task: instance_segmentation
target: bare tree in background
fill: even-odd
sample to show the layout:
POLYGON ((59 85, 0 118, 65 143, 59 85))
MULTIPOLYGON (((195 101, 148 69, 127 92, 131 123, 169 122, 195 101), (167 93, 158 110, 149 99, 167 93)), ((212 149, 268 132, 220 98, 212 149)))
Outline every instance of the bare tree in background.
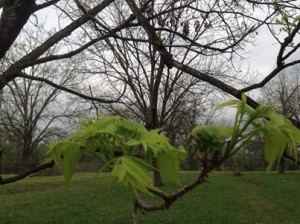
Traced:
MULTIPOLYGON (((189 130, 203 119, 205 110, 211 109, 210 100, 213 90, 207 84, 176 69, 166 69, 165 64, 163 59, 159 57, 159 53, 155 47, 147 42, 143 41, 131 41, 134 39, 142 40, 147 34, 141 27, 136 28, 127 28, 120 32, 120 38, 114 38, 108 39, 103 43, 97 43, 94 47, 89 50, 90 54, 86 59, 87 63, 86 73, 90 72, 94 79, 106 83, 105 89, 112 95, 123 95, 119 103, 102 105, 110 114, 124 115, 140 122, 149 130, 160 128, 163 133, 168 136, 173 144, 186 143, 189 130)), ((202 57, 195 59, 199 53, 194 52, 194 57, 187 57, 190 52, 189 48, 185 49, 177 49, 177 57, 189 64, 197 64, 197 67, 208 70, 213 70, 214 62, 202 57)), ((120 23, 122 18, 126 17, 130 12, 125 3, 119 3, 115 8, 111 17, 112 22, 120 23), (116 19, 119 15, 119 21, 116 19)), ((171 33, 163 37, 169 45, 168 52, 172 52, 175 44, 179 41, 175 34, 171 33)), ((174 15, 170 15, 174 21, 172 25, 174 30, 181 30, 180 18, 185 15, 181 14, 174 15)), ((159 173, 154 172, 154 182, 156 186, 163 185, 159 173)), ((162 26, 168 21, 154 20, 150 23, 162 26)), ((152 9, 147 11, 147 15, 154 16, 156 8, 152 4, 152 9)), ((97 26, 97 24, 92 24, 91 29, 97 29, 100 36, 102 32, 97 26)), ((91 92, 95 92, 101 88, 96 84, 91 92)))
MULTIPOLYGON (((18 153, 16 164, 16 172, 20 173, 32 167, 32 156, 38 149, 39 145, 48 141, 56 136, 63 136, 64 130, 67 130, 68 120, 79 116, 79 112, 75 112, 68 106, 70 103, 66 97, 60 94, 60 90, 50 86, 45 83, 23 78, 19 78, 14 80, 3 89, 1 94, 0 117, 0 126, 3 136, 7 140, 1 143, 0 147, 5 153, 5 143, 11 142, 16 149, 18 153)), ((62 85, 70 84, 75 79, 73 73, 76 68, 76 63, 71 65, 61 63, 60 66, 54 66, 54 64, 49 64, 41 66, 33 66, 28 71, 28 75, 33 76, 39 75, 40 77, 54 79, 62 85)))

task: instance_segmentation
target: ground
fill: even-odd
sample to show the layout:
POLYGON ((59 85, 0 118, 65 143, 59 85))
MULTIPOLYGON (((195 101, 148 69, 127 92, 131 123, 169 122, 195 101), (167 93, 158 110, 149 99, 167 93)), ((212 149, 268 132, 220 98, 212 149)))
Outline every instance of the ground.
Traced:
MULTIPOLYGON (((187 223, 196 224, 221 224, 231 223, 236 224, 242 223, 269 224, 292 224, 299 223, 300 217, 299 209, 300 205, 300 172, 291 172, 284 175, 279 175, 275 173, 245 173, 241 176, 235 176, 230 172, 215 172, 209 176, 208 182, 180 199, 167 211, 147 213, 142 217, 145 224, 159 223, 176 224, 187 223)), ((31 177, 19 182, 0 187, 0 224, 7 224, 38 224, 42 223, 51 224, 75 224, 80 223, 91 224, 95 223, 108 224, 114 224, 131 223, 132 195, 116 183, 108 175, 89 173, 80 173, 75 176, 70 184, 66 186, 61 176, 49 177, 31 177)), ((195 173, 181 173, 182 183, 187 182, 195 177, 195 173)), ((168 191, 174 190, 177 186, 173 185, 164 188, 168 191)), ((156 199, 146 196, 150 201, 156 199)))

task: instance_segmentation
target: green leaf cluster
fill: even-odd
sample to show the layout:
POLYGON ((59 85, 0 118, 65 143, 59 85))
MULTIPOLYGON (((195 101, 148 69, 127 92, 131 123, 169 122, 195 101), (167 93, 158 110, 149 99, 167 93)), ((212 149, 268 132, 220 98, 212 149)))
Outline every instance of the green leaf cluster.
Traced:
POLYGON ((211 126, 211 125, 203 126, 197 126, 192 130, 191 134, 192 144, 197 146, 202 153, 207 154, 205 155, 211 154, 218 150, 222 149, 223 146, 226 140, 231 136, 232 132, 232 128, 230 126, 230 128, 220 125, 211 126))
MULTIPOLYGON (((287 148, 296 153, 296 147, 300 142, 300 131, 294 126, 290 120, 281 115, 277 114, 271 105, 266 105, 268 106, 261 105, 254 109, 253 109, 247 105, 247 97, 242 94, 242 101, 236 100, 232 100, 222 104, 216 108, 219 109, 230 106, 236 108, 236 114, 233 126, 230 130, 232 131, 231 135, 227 137, 227 142, 224 143, 225 146, 221 146, 220 140, 215 146, 223 147, 225 156, 229 157, 238 151, 256 135, 262 135, 265 140, 264 152, 266 161, 268 162, 268 169, 270 170, 275 162, 280 159, 287 148)), ((207 144, 208 147, 213 142, 217 142, 214 140, 207 144)), ((219 128, 221 133, 223 128, 219 128)), ((199 144, 198 144, 199 147, 204 147, 199 144)), ((230 133, 229 131, 225 132, 222 133, 230 133)))
POLYGON ((67 181, 72 177, 75 168, 80 155, 90 153, 95 153, 105 163, 105 167, 112 168, 111 174, 116 177, 117 181, 132 191, 137 197, 140 192, 149 193, 148 189, 153 188, 150 170, 157 169, 165 177, 176 183, 180 183, 177 173, 179 168, 180 162, 185 155, 185 149, 182 147, 175 148, 169 142, 168 138, 160 134, 158 130, 154 130, 148 131, 145 127, 138 123, 121 117, 113 116, 108 116, 93 120, 87 120, 82 123, 82 127, 70 137, 58 143, 50 145, 50 152, 56 163, 60 165, 67 181), (153 168, 152 164, 154 159, 156 160, 157 168, 153 168), (116 150, 121 153, 121 157, 115 157, 116 150))
MULTIPOLYGON (((152 184, 152 176, 150 171, 157 169, 162 175, 175 183, 180 183, 177 173, 179 169, 180 162, 184 158, 186 153, 183 147, 176 148, 170 144, 168 138, 160 134, 159 129, 149 131, 143 126, 136 122, 116 116, 108 116, 93 120, 85 120, 82 124, 79 130, 69 137, 58 143, 49 145, 50 149, 50 153, 55 162, 61 166, 66 180, 69 181, 73 174, 77 163, 81 155, 89 153, 94 153, 105 163, 105 167, 110 167, 112 175, 116 178, 117 182, 121 184, 133 192, 136 197, 139 197, 141 193, 151 194, 149 190, 157 190, 152 184), (120 156, 115 156, 116 151, 120 152, 120 156), (155 160, 155 167, 152 166, 155 160)), ((266 160, 269 164, 268 169, 270 169, 275 162, 279 160, 286 149, 288 148, 296 153, 295 147, 300 143, 300 131, 286 118, 276 113, 271 105, 264 106, 262 105, 253 109, 247 105, 247 97, 242 95, 242 100, 231 100, 218 106, 217 109, 221 109, 225 107, 234 107, 236 111, 235 119, 231 127, 227 127, 220 125, 215 125, 197 126, 190 132, 191 145, 199 150, 202 161, 213 162, 213 165, 220 164, 233 155, 246 145, 255 135, 262 135, 265 139, 265 143, 264 152, 266 160)))
POLYGON ((264 137, 265 141, 264 150, 265 158, 268 163, 268 171, 272 168, 273 164, 281 158, 285 150, 288 149, 296 153, 296 147, 300 142, 300 131, 294 126, 290 120, 279 114, 277 114, 272 105, 261 105, 254 109, 250 108, 246 103, 246 97, 241 101, 236 103, 237 112, 236 117, 233 136, 239 136, 233 140, 232 138, 233 142, 237 139, 237 143, 241 145, 237 148, 239 148, 246 143, 256 135, 260 134, 264 137))
POLYGON ((118 158, 117 158, 115 162, 111 173, 117 180, 117 182, 123 185, 134 193, 134 195, 138 197, 140 192, 146 193, 149 194, 149 189, 155 189, 152 184, 152 177, 149 171, 149 165, 144 162, 134 157, 125 155, 118 158))
POLYGON ((279 160, 282 156, 285 150, 288 149, 295 153, 295 158, 297 158, 296 153, 296 147, 300 142, 300 131, 292 124, 290 120, 287 119, 283 116, 275 113, 268 115, 269 122, 263 126, 262 131, 265 138, 265 145, 264 150, 265 158, 269 164, 268 169, 271 169, 274 162, 279 160))

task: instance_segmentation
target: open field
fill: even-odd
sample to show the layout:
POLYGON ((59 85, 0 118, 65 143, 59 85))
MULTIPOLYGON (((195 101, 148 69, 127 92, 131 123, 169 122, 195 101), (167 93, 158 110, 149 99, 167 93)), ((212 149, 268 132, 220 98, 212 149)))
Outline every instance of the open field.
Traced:
MULTIPOLYGON (((246 173, 242 176, 234 176, 230 173, 215 172, 209 176, 210 183, 201 186, 178 200, 169 211, 161 212, 147 213, 143 218, 144 223, 161 223, 176 224, 184 223, 207 224, 212 223, 219 224, 234 223, 277 224, 294 224, 300 222, 300 173, 296 172, 283 175, 272 173, 246 173)), ((97 176, 91 173, 78 173, 69 186, 65 186, 61 176, 53 177, 31 177, 19 182, 10 185, 0 186, 0 224, 25 224, 29 223, 38 224, 44 223, 55 224, 79 224, 83 223, 118 224, 131 222, 131 194, 118 185, 107 175, 97 176)), ((192 173, 181 173, 183 183, 190 180, 196 175, 192 173)), ((177 187, 173 185, 164 189, 169 191, 177 187)))

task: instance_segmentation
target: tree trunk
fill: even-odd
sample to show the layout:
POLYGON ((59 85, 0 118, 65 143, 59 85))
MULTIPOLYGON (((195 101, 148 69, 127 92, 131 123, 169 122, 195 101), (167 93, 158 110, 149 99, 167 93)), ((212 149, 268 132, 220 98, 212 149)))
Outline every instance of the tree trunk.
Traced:
MULTIPOLYGON (((156 107, 152 107, 148 108, 146 119, 147 121, 145 125, 145 128, 148 130, 152 130, 156 128, 158 123, 157 111, 156 107)), ((153 159, 153 167, 155 168, 157 168, 153 170, 154 181, 153 181, 154 186, 158 187, 163 186, 162 177, 161 179, 161 174, 160 172, 156 170, 158 167, 155 159, 153 159)))
POLYGON ((2 174, 3 169, 2 165, 3 167, 2 162, 2 156, 3 154, 1 148, 0 150, 0 174, 2 174))
POLYGON ((29 169, 29 158, 25 157, 26 158, 22 157, 17 163, 15 167, 15 172, 18 174, 22 173, 29 169))
POLYGON ((139 218, 138 209, 137 205, 134 201, 133 204, 134 208, 133 206, 132 217, 132 224, 140 224, 142 223, 139 218))
MULTIPOLYGON (((154 183, 153 183, 155 187, 160 187, 164 185, 162 181, 161 174, 160 172, 155 169, 153 172, 154 180, 153 179, 154 183)), ((154 158, 153 163, 154 168, 157 168, 156 158, 155 160, 154 158)))
POLYGON ((29 150, 27 150, 24 148, 20 158, 17 161, 15 168, 15 172, 19 174, 20 173, 22 173, 31 168, 30 165, 31 165, 30 162, 30 155, 29 150))
POLYGON ((36 5, 34 0, 5 0, 3 6, 2 12, 0 20, 0 31, 1 29, 0 38, 0 59, 2 59, 15 40, 17 38, 23 27, 27 22, 30 16, 34 11, 36 5))
POLYGON ((278 174, 284 174, 285 172, 285 160, 284 156, 282 156, 279 162, 279 165, 278 174))

